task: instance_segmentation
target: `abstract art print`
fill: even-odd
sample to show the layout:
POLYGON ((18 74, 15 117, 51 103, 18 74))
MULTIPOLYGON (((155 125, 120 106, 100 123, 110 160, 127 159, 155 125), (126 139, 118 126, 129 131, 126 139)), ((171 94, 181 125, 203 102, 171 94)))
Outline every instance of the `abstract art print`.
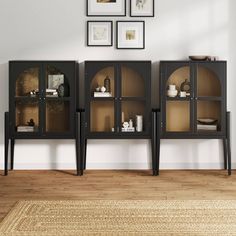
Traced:
POLYGON ((116 34, 117 49, 144 49, 145 47, 145 25, 144 21, 117 21, 116 30, 117 31, 116 34))
POLYGON ((154 0, 130 0, 130 16, 133 17, 154 17, 154 0))
POLYGON ((112 38, 113 32, 113 25, 112 21, 88 21, 87 24, 87 46, 112 46, 113 44, 113 36, 112 38))
POLYGON ((126 0, 87 0, 87 16, 125 16, 126 14, 126 0))

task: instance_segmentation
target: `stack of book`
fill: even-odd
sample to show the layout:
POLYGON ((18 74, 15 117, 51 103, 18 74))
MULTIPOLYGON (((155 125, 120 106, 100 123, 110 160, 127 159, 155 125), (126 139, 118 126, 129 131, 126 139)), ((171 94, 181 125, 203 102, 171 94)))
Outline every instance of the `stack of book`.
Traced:
POLYGON ((135 128, 133 127, 130 127, 126 128, 122 128, 122 132, 135 132, 135 128))
POLYGON ((35 131, 35 127, 33 126, 18 126, 17 128, 17 132, 34 132, 35 131))
POLYGON ((58 93, 56 89, 46 89, 46 97, 58 97, 58 93))
POLYGON ((217 131, 217 119, 213 118, 198 118, 197 130, 202 131, 217 131))
POLYGON ((94 97, 112 97, 112 94, 109 92, 94 92, 94 97))
POLYGON ((202 131, 217 131, 217 124, 197 124, 197 130, 202 131))

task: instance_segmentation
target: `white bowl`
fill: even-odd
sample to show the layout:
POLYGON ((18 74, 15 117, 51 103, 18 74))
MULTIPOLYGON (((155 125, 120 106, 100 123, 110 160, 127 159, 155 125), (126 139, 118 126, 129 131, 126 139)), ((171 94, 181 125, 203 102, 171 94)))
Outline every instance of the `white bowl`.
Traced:
POLYGON ((167 96, 170 97, 176 97, 178 93, 178 91, 176 90, 168 90, 167 92, 167 96))

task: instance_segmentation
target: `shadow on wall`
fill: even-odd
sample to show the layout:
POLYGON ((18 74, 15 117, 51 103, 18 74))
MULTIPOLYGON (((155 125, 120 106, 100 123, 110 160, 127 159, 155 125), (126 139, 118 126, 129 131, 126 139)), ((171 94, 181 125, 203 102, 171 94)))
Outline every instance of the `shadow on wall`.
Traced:
POLYGON ((7 63, 0 64, 0 92, 1 96, 0 103, 0 112, 1 110, 0 117, 0 137, 1 153, 3 153, 3 149, 4 137, 4 112, 7 111, 8 111, 8 85, 9 87, 8 78, 8 63, 6 62, 7 63))

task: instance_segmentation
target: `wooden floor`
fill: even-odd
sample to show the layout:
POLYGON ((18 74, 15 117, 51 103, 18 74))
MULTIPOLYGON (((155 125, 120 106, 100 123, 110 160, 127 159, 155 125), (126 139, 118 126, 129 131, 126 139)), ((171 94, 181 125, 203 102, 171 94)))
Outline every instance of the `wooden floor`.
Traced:
POLYGON ((11 171, 7 177, 0 171, 0 222, 18 200, 45 200, 96 199, 137 199, 141 200, 150 199, 154 200, 173 199, 236 199, 236 175, 228 176, 226 171, 161 171, 160 176, 156 177, 152 176, 150 171, 90 171, 86 171, 83 177, 74 176, 72 171, 11 171))

